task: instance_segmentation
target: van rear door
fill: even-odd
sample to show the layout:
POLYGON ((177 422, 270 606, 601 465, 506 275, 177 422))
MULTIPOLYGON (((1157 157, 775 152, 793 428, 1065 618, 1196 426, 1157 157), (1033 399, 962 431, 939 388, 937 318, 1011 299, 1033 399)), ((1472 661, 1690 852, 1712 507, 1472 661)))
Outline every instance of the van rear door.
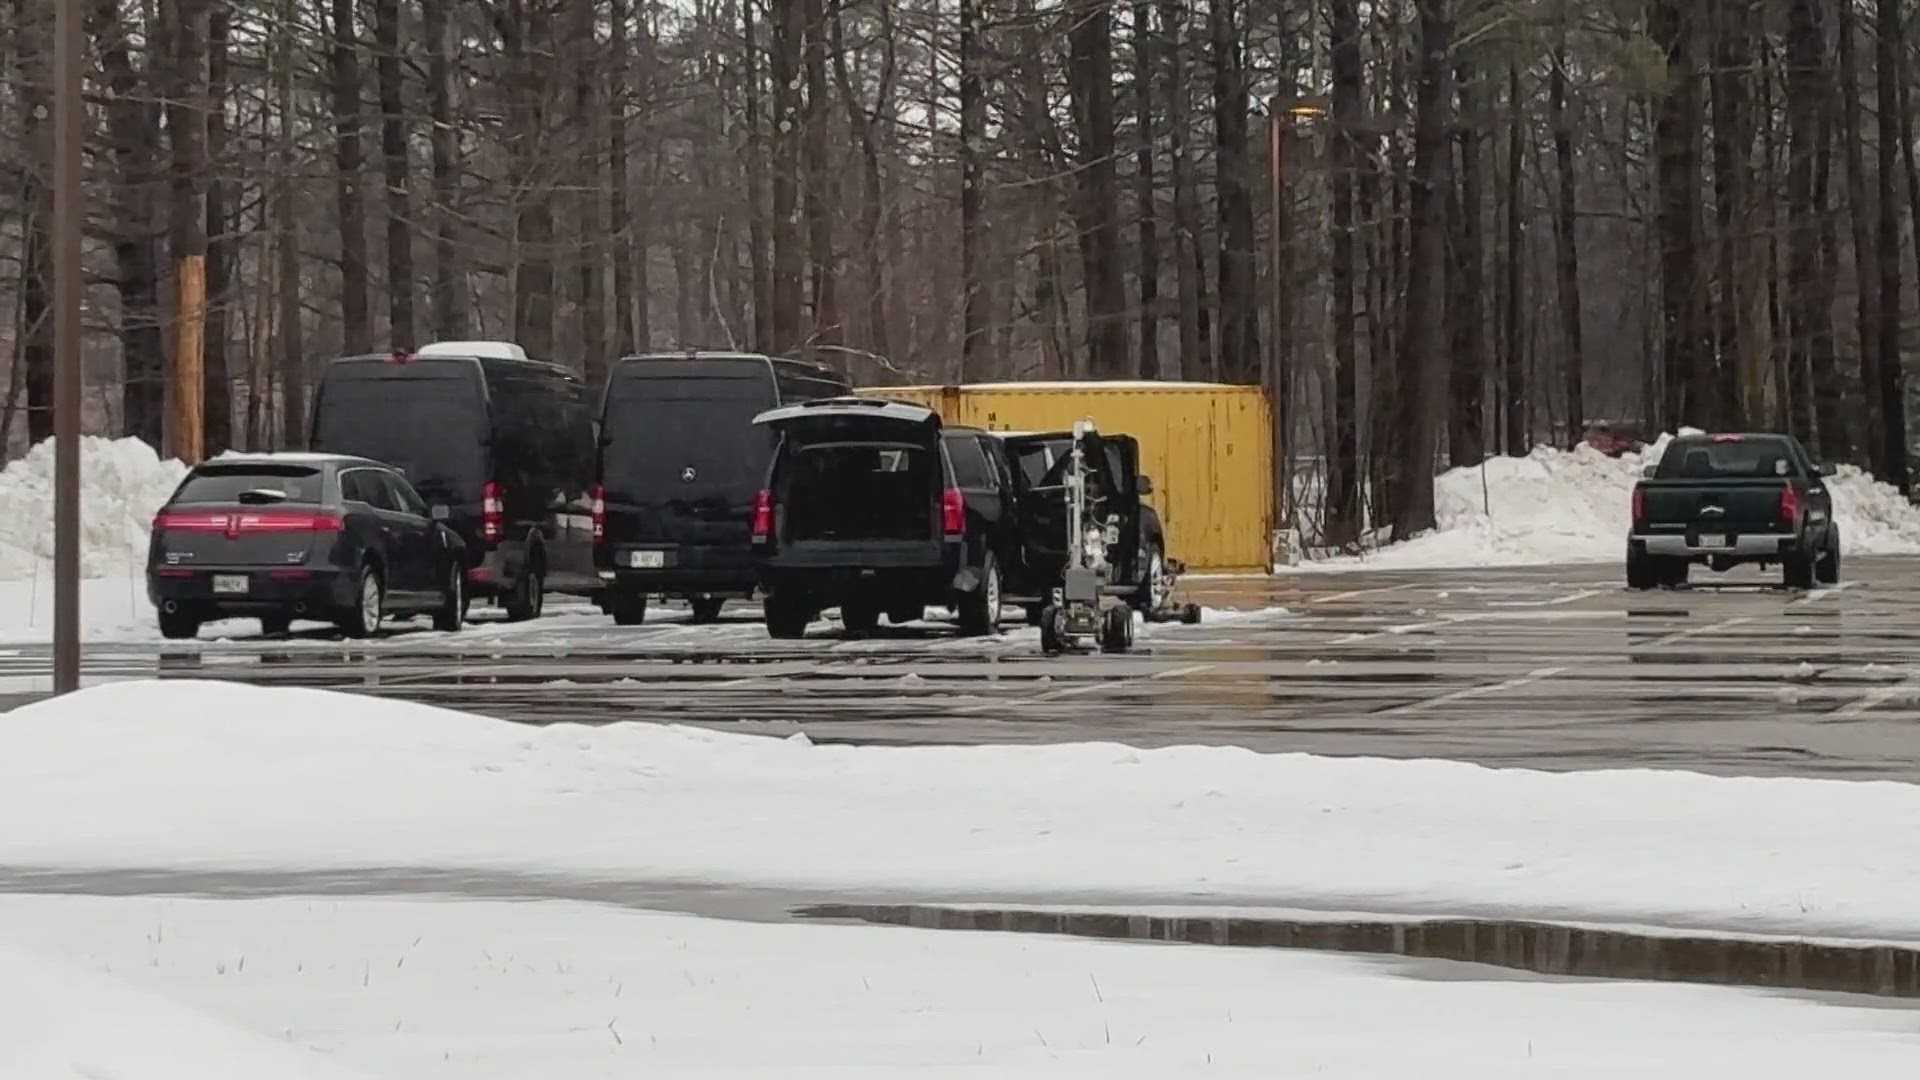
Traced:
POLYGON ((609 382, 603 407, 598 472, 605 503, 607 543, 669 549, 732 549, 747 567, 753 499, 764 479, 774 447, 770 432, 754 428, 754 416, 776 404, 773 380, 764 362, 648 360, 618 366, 609 382))
POLYGON ((486 550, 482 535, 482 494, 491 472, 492 429, 488 398, 478 361, 472 358, 436 357, 400 361, 384 358, 354 358, 335 361, 325 371, 315 402, 312 445, 315 451, 364 457, 398 467, 437 515, 444 506, 446 524, 462 536, 471 552, 486 550))

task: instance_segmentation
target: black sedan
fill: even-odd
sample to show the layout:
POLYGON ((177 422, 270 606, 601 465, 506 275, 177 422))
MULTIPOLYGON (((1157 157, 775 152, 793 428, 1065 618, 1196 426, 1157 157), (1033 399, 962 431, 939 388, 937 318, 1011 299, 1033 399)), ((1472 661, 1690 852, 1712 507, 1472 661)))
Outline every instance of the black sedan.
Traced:
POLYGON ((164 638, 193 638, 205 621, 257 616, 267 634, 283 634, 295 618, 332 621, 349 637, 377 634, 385 617, 431 613, 436 629, 451 631, 461 627, 465 609, 463 540, 440 522, 403 475, 384 465, 365 459, 331 455, 277 454, 223 457, 194 468, 153 521, 147 586, 164 638))

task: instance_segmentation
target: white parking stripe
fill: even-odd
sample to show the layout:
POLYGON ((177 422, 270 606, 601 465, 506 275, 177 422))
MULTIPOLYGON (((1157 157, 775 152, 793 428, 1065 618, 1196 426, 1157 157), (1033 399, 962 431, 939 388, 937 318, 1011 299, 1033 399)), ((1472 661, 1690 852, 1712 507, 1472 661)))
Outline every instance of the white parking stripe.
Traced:
POLYGON ((1347 591, 1313 599, 1310 603, 1317 605, 1365 596, 1377 595, 1407 590, 1416 587, 1417 583, 1404 583, 1396 585, 1347 591))
POLYGON ((1496 694, 1545 680, 1565 671, 1565 667, 1538 668, 1525 675, 1499 683, 1479 685, 1385 710, 1374 715, 1385 716, 1403 715, 1458 701, 1496 694))
POLYGON ((1876 688, 1867 692, 1830 714, 1833 718, 1840 719, 1856 718, 1897 698, 1920 695, 1920 672, 1901 682, 1876 688))
POLYGON ((1599 589, 1586 589, 1574 593, 1546 600, 1512 601, 1490 601, 1488 607, 1534 608, 1553 606, 1576 602, 1599 594, 1603 591, 1599 589))
POLYGON ((1838 594, 1842 593, 1859 585, 1859 581, 1850 581, 1821 588, 1794 602, 1790 606, 1814 603, 1838 594))
POLYGON ((1755 616, 1742 616, 1727 619, 1717 623, 1683 630, 1655 639, 1630 645, 1633 649, 1654 648, 1675 643, 1692 637, 1709 634, 1753 621, 1755 616))

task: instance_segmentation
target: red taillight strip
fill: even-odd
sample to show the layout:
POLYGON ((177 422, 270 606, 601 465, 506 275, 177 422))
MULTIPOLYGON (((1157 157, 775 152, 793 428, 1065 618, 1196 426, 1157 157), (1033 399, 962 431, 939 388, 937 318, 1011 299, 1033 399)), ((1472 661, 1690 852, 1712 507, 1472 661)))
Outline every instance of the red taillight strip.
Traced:
POLYGON ((341 532, 345 526, 341 515, 321 513, 270 513, 164 512, 156 516, 153 525, 155 531, 194 532, 212 532, 233 535, 248 533, 341 532))
POLYGON ((770 540, 774 529, 774 507, 772 491, 764 489, 756 493, 753 504, 751 523, 751 533, 753 541, 757 543, 770 540))
POLYGON ((966 525, 964 495, 960 489, 950 488, 943 493, 942 518, 943 530, 947 535, 952 536, 964 534, 966 525))

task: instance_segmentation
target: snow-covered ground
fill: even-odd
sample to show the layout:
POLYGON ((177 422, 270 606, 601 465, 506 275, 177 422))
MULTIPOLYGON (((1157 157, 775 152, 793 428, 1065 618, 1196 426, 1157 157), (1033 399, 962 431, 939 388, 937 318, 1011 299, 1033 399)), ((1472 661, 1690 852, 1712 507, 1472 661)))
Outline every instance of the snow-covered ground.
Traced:
MULTIPOLYGON (((1300 570, 1411 569, 1620 562, 1629 526, 1631 491, 1645 459, 1635 453, 1612 459, 1584 445, 1571 452, 1540 446, 1525 458, 1489 457, 1483 466, 1450 470, 1435 480, 1437 530, 1362 556, 1305 562, 1300 570)), ((1920 555, 1920 511, 1893 487, 1879 482, 1855 466, 1842 465, 1829 483, 1847 554, 1853 555, 1920 555)), ((1665 447, 1661 442, 1649 451, 1649 459, 1665 447)))
MULTIPOLYGON (((95 968, 112 968, 88 957, 84 967, 22 950, 30 945, 44 950, 47 940, 8 917, 9 926, 0 931, 0 1080, 205 1080, 224 1076, 252 1080, 343 1080, 364 1074, 341 1067, 310 1049, 272 1038, 262 1029, 248 1030, 236 1021, 217 1019, 206 1013, 169 1000, 186 989, 163 979, 147 979, 154 989, 146 991, 95 968), (22 949, 8 947, 7 938, 19 941, 22 949)), ((60 916, 80 913, 71 901, 59 898, 60 916)), ((47 898, 32 898, 24 907, 46 907, 47 898)))
MULTIPOLYGON (((81 441, 81 572, 87 578, 138 576, 144 568, 151 520, 186 473, 185 467, 176 460, 162 460, 146 443, 134 438, 110 439, 85 436, 81 441)), ((25 456, 0 470, 0 581, 19 582, 50 578, 53 552, 53 503, 54 453, 51 439, 34 446, 25 456)))
MULTIPOLYGON (((882 1080, 951 1076, 1163 1077, 1185 1075, 1492 1080, 1505 1077, 1903 1076, 1920 1059, 1920 1016, 1912 1008, 1704 986, 1543 981, 1473 967, 1296 952, 1144 944, 874 927, 727 922, 566 902, 504 903, 381 899, 208 900, 98 897, 0 897, 0 932, 62 962, 164 996, 281 1045, 283 1061, 320 1061, 382 1077, 860 1076, 882 1080)), ((117 1013, 102 1016, 67 994, 51 1002, 21 993, 25 1014, 0 1009, 0 1032, 19 1021, 22 1035, 40 1036, 50 1021, 96 1038, 60 1041, 97 1060, 116 1030, 117 1013)), ((8 1073, 4 1057, 14 1040, 0 1038, 0 1077, 279 1077, 294 1073, 239 1058, 197 1073, 142 1071, 136 1050, 177 1045, 201 1028, 169 1030, 136 1044, 132 1068, 8 1073)), ((218 1032, 211 1045, 219 1053, 234 1045, 218 1032)))
POLYGON ((1346 760, 1194 747, 1144 751, 1107 743, 1033 747, 907 748, 831 746, 651 725, 526 727, 405 703, 307 690, 172 682, 112 684, 12 712, 0 735, 1 866, 50 868, 335 869, 418 867, 546 874, 661 884, 706 883, 851 896, 1074 903, 1266 905, 1390 914, 1509 916, 1794 935, 1920 941, 1920 786, 1791 779, 1728 779, 1653 770, 1551 774, 1433 761, 1346 760))

